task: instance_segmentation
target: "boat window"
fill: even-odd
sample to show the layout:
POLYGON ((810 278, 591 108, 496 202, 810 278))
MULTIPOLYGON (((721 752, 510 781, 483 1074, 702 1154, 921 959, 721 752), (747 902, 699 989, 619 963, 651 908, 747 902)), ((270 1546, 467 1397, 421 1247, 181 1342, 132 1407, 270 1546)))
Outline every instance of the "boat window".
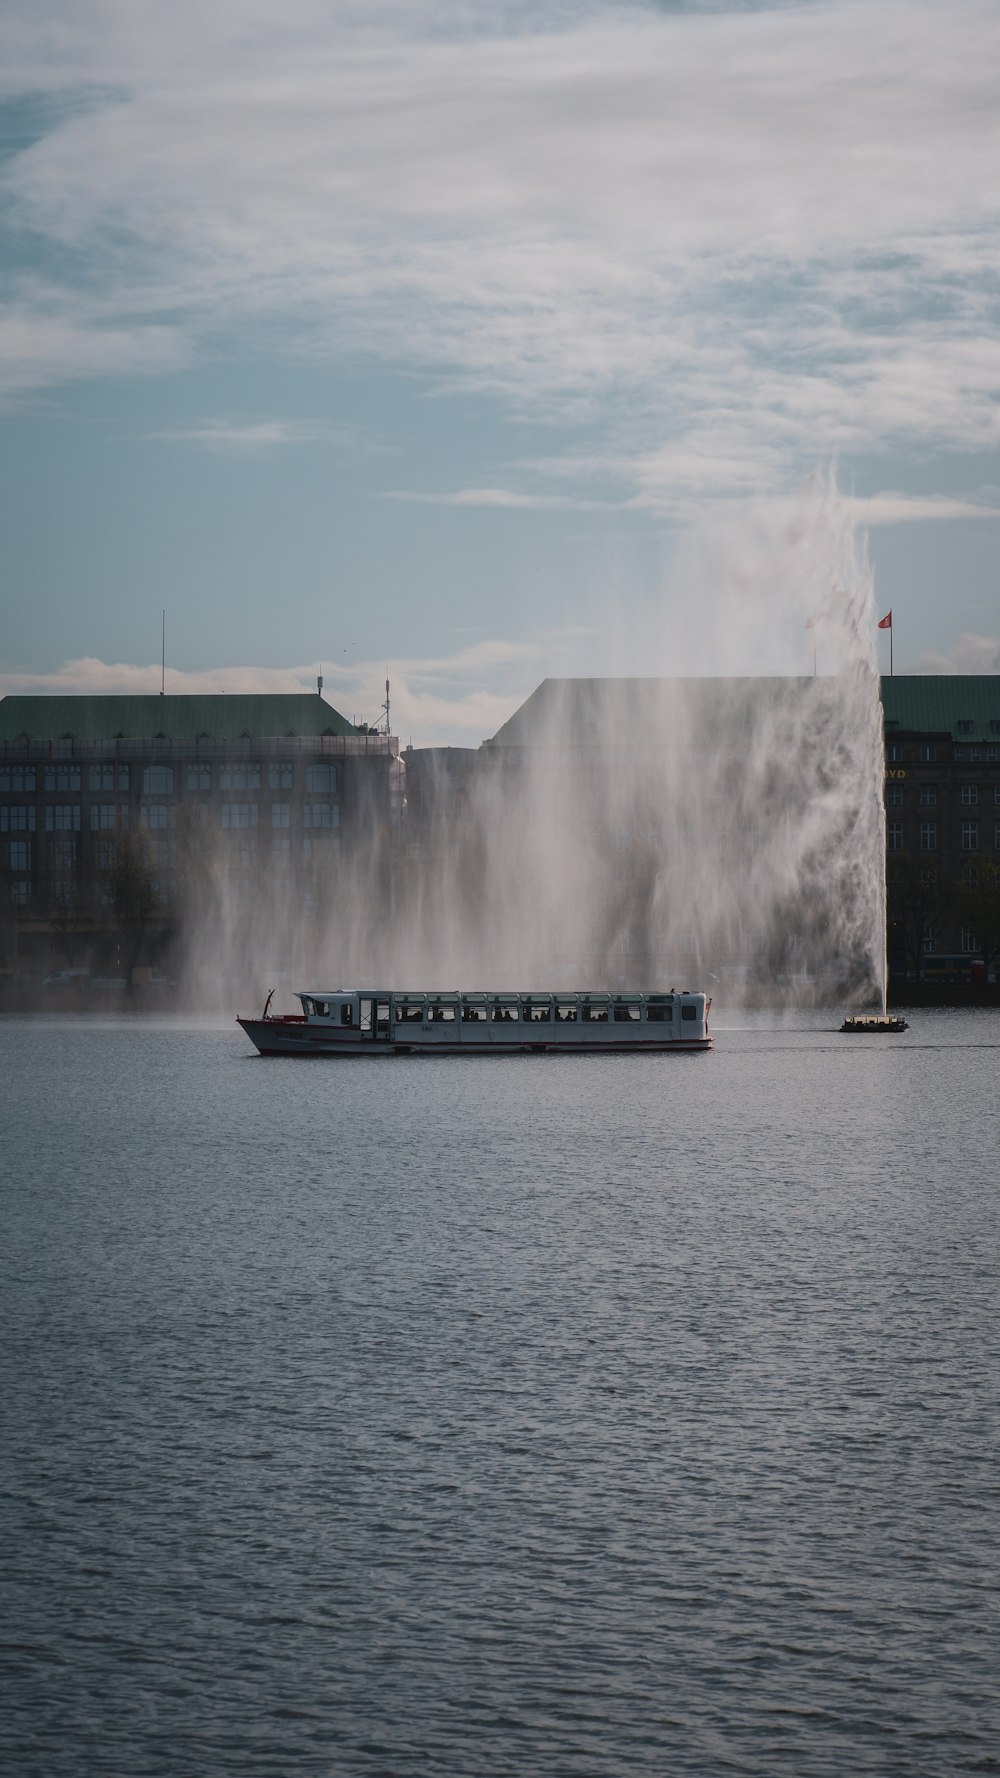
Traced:
POLYGON ((555 1004, 555 1022, 575 1022, 577 1018, 577 1003, 575 998, 571 999, 556 999, 555 1004))
POLYGON ((353 1005, 350 1003, 342 1003, 341 1008, 341 1025, 350 1027, 353 1023, 353 1005))
POLYGON ((485 1022, 487 1016, 485 1003, 463 1000, 462 1005, 462 1022, 485 1022))
POLYGON ((443 1003, 435 1001, 429 1004, 427 1017, 433 1022, 454 1022, 456 1015, 456 1007, 454 1003, 443 1003))
POLYGON ((693 1020, 697 1018, 698 1014, 698 1007, 694 1004, 684 1004, 681 1008, 681 1016, 683 1020, 693 1020))
POLYGON ((608 1001, 587 999, 583 1003, 581 1009, 581 1015, 584 1022, 608 1022, 608 1001))
POLYGON ((647 995, 645 1014, 647 1022, 672 1022, 674 1014, 674 1001, 672 995, 660 994, 647 995))
POLYGON ((377 1026, 380 1028, 388 1028, 390 1016, 390 1005, 388 1000, 379 1000, 377 1003, 377 1026))
POLYGON ((317 999, 313 1001, 313 1006, 315 1014, 320 1017, 325 1017, 329 1016, 330 1010, 330 1006, 329 1002, 317 999))
POLYGON ((492 1006, 492 1018, 494 1022, 510 1022, 516 1020, 519 1015, 518 1003, 514 1000, 506 1000, 494 999, 492 1006))
POLYGON ((396 1002, 396 1017, 397 1023, 404 1022, 421 1022, 424 1015, 423 1000, 410 1000, 405 998, 396 1002))
POLYGON ((525 1021, 532 1022, 549 1022, 551 1018, 551 1003, 548 997, 542 998, 525 998, 522 1002, 522 1016, 525 1021))
POLYGON ((614 1022, 638 1022, 640 1017, 640 1009, 638 1005, 630 1005, 616 1004, 614 1008, 614 1022))

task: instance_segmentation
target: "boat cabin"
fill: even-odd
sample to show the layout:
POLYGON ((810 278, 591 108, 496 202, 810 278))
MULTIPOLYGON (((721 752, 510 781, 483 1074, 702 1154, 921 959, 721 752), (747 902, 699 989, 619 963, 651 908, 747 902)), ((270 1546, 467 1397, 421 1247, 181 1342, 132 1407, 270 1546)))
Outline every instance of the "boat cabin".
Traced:
POLYGON ((382 992, 370 990, 333 990, 298 994, 305 1023, 333 1027, 362 1040, 400 1044, 416 1042, 492 1045, 516 1042, 528 1046, 566 1043, 567 1039, 641 1042, 647 1027, 650 1041, 706 1039, 709 1001, 704 994, 687 991, 612 994, 597 992, 382 992))

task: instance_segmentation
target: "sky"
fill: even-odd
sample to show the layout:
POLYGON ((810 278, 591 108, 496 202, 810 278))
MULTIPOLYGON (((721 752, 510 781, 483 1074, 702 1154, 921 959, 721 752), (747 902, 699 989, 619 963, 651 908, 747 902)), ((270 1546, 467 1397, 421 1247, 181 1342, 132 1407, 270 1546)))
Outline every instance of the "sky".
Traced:
POLYGON ((779 0, 774 4, 619 4, 614 0, 196 0, 8 0, 0 17, 0 587, 0 692, 159 690, 164 610, 168 690, 301 689, 316 683, 346 716, 376 721, 389 673, 393 730, 416 744, 478 745, 547 674, 712 670, 690 610, 713 595, 679 570, 696 538, 737 537, 747 514, 780 513, 832 473, 869 549, 880 610, 892 609, 895 671, 1000 672, 1000 8, 985 0, 779 0), (670 611, 685 602, 684 648, 670 647, 670 611))

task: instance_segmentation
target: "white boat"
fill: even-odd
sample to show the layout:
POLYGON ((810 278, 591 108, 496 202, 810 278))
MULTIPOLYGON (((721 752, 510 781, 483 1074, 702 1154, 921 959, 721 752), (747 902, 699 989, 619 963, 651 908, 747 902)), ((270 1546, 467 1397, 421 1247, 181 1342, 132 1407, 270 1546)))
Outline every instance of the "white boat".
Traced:
POLYGON ((714 1045, 707 1023, 711 1001, 705 994, 683 990, 623 993, 557 991, 507 992, 405 992, 333 989, 297 993, 301 1014, 270 1015, 270 994, 262 1016, 237 1020, 262 1055, 378 1056, 531 1053, 642 1053, 705 1051, 714 1045))

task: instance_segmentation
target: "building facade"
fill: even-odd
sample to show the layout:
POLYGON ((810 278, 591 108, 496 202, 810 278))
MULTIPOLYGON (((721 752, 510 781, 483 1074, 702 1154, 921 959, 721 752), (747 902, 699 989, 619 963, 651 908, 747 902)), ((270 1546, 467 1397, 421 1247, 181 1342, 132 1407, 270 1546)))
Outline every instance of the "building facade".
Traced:
POLYGON ((942 676, 896 676, 882 680, 886 756, 885 801, 888 898, 888 944, 890 968, 896 978, 947 981, 978 978, 995 973, 1000 956, 1000 675, 942 676))
POLYGON ((145 968, 175 939, 186 909, 203 912, 223 884, 229 911, 259 903, 262 888, 281 891, 288 906, 316 899, 316 885, 330 882, 344 850, 357 849, 397 829, 402 798, 398 743, 393 738, 354 727, 317 694, 241 696, 9 697, 0 702, 0 846, 7 969, 89 963, 94 970, 116 971, 143 952, 145 968))

